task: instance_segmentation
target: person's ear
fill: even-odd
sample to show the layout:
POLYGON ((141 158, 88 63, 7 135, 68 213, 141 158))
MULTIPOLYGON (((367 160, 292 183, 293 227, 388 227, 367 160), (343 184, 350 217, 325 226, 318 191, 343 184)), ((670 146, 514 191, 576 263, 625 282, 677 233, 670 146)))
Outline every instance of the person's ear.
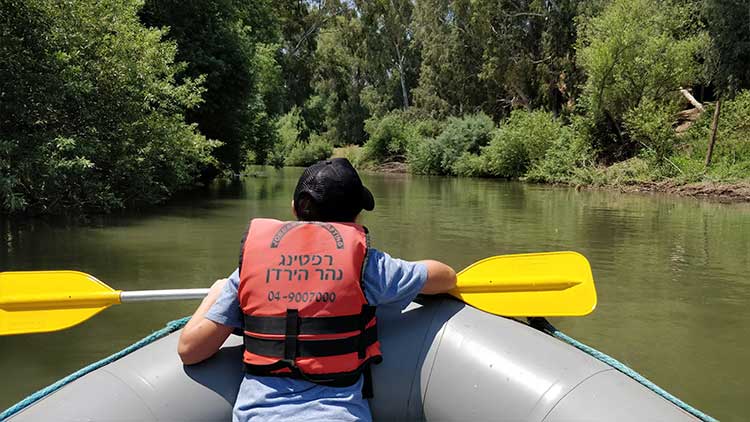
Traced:
POLYGON ((293 199, 291 202, 291 209, 293 214, 295 218, 298 218, 297 213, 295 207, 295 203, 293 199))

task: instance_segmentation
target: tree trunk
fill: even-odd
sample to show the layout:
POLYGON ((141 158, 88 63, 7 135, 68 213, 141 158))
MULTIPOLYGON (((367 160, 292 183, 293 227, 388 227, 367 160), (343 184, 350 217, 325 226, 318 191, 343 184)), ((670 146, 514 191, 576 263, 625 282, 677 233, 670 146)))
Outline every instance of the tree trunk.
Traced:
POLYGON ((719 98, 716 103, 716 108, 714 113, 712 122, 711 127, 711 134, 706 156, 705 165, 706 169, 710 165, 714 146, 715 146, 719 118, 721 105, 721 98, 719 98))
POLYGON ((406 86, 404 75, 402 70, 400 70, 400 79, 403 97, 403 105, 405 110, 409 107, 409 103, 408 92, 406 86))
POLYGON ((407 90, 404 73, 403 66, 404 57, 400 55, 400 50, 396 44, 396 47, 399 64, 399 74, 401 87, 402 91, 403 101, 403 106, 404 110, 408 109, 409 105, 408 91, 407 90))

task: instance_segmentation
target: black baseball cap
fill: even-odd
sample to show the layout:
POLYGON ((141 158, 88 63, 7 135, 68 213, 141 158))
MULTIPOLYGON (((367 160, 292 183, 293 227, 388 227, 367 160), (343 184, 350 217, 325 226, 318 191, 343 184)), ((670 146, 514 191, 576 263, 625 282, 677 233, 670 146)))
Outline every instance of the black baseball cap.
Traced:
POLYGON ((351 219, 363 210, 372 211, 374 207, 374 199, 372 193, 363 185, 357 172, 346 158, 336 158, 317 162, 305 169, 298 182, 294 194, 295 207, 299 204, 301 196, 306 194, 310 196, 319 210, 321 215, 332 221, 343 221, 351 219))

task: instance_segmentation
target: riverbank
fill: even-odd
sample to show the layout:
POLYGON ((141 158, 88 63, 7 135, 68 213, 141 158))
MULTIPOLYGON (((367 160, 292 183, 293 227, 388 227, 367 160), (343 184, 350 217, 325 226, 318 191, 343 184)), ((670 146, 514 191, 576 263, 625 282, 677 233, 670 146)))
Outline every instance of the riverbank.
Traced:
MULTIPOLYGON (((577 189, 595 189, 613 190, 625 193, 655 194, 654 193, 688 197, 727 203, 750 202, 750 181, 728 182, 702 182, 686 183, 674 180, 641 182, 629 181, 624 183, 608 184, 589 184, 551 183, 552 184, 573 186, 577 189)), ((359 163, 359 169, 377 173, 400 174, 410 174, 408 163, 401 162, 386 162, 377 164, 367 163, 359 163)), ((347 157, 353 162, 357 163, 361 147, 350 146, 342 148, 335 148, 332 157, 347 157)))
POLYGON ((661 193, 688 197, 692 197, 730 203, 735 202, 750 202, 750 182, 725 183, 709 182, 704 182, 683 184, 669 180, 658 182, 645 182, 633 185, 619 186, 605 186, 605 188, 612 188, 617 189, 624 193, 661 193))

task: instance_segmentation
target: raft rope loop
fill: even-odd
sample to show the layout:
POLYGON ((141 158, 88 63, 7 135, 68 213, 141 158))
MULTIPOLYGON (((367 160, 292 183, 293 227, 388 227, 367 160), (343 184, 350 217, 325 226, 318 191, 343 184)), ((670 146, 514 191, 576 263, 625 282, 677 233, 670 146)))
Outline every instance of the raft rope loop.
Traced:
POLYGON ((190 317, 185 317, 180 319, 168 322, 166 326, 118 352, 89 365, 30 395, 24 399, 0 413, 0 422, 5 420, 70 383, 84 376, 89 373, 121 358, 139 349, 180 329, 186 324, 190 317))
POLYGON ((532 318, 528 318, 529 325, 539 330, 547 333, 560 340, 573 346, 628 376, 650 390, 687 412, 693 415, 704 422, 718 422, 718 420, 689 405, 660 387, 620 361, 563 333, 553 326, 544 317, 536 317, 532 318))

